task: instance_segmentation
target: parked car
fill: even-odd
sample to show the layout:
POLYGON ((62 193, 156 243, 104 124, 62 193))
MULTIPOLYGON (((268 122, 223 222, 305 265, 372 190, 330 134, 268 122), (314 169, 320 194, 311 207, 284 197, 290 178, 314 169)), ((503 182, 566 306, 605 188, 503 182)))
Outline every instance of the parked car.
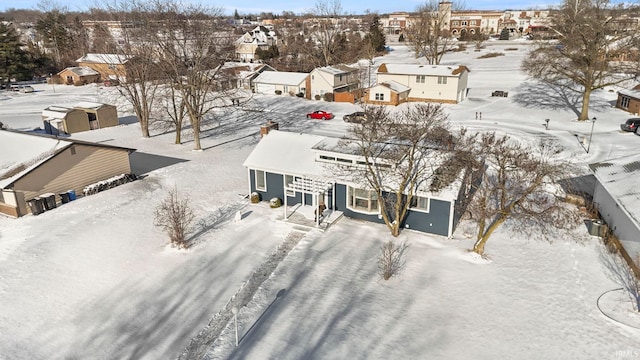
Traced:
POLYGON ((309 119, 313 119, 328 120, 333 118, 334 116, 332 113, 320 110, 309 113, 305 115, 309 119))
POLYGON ((626 122, 620 125, 621 130, 626 131, 632 132, 636 132, 636 130, 640 125, 640 118, 630 118, 626 120, 626 122))
POLYGON ((115 79, 106 79, 105 81, 104 79, 103 85, 107 87, 114 86, 116 86, 120 84, 119 80, 115 79))
POLYGON ((364 122, 367 118, 367 116, 365 112, 355 112, 350 114, 344 115, 343 120, 346 122, 356 123, 360 123, 364 122))
POLYGON ((28 85, 13 84, 10 86, 10 90, 12 91, 26 93, 31 93, 35 91, 35 90, 32 86, 28 85))

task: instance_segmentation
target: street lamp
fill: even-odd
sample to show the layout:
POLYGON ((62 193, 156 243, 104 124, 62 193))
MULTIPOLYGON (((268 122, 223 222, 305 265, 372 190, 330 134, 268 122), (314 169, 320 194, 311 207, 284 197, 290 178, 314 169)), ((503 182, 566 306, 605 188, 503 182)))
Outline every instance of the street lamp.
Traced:
POLYGON ((592 125, 590 133, 588 146, 586 152, 589 153, 591 143, 592 139, 593 131, 596 120, 596 117, 593 117, 592 120, 592 125))
POLYGON ((235 330, 235 340, 236 348, 238 345, 238 330, 237 317, 238 309, 237 307, 233 307, 231 310, 234 316, 235 330))

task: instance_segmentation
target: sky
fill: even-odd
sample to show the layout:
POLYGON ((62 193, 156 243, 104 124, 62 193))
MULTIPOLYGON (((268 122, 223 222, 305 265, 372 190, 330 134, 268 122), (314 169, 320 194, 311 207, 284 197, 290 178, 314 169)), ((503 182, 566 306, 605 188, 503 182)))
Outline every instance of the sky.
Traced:
MULTIPOLYGON (((300 233, 289 223, 277 220, 283 209, 270 209, 267 202, 249 204, 247 170, 241 165, 259 140, 258 128, 268 120, 279 122, 280 130, 343 137, 349 126, 341 117, 360 108, 354 104, 308 100, 290 96, 248 94, 242 106, 221 110, 218 124, 208 124, 203 133, 202 151, 195 151, 188 132, 182 145, 173 145, 174 132, 154 129, 150 138, 141 138, 139 124, 131 121, 131 108, 119 97, 116 87, 35 84, 35 93, 0 92, 0 121, 19 131, 42 126, 41 110, 50 105, 94 101, 117 104, 122 125, 74 134, 71 138, 138 149, 131 155, 134 170, 142 179, 65 204, 43 214, 16 219, 0 216, 0 359, 22 360, 43 359, 174 359, 200 330, 224 328, 207 352, 207 359, 348 359, 357 353, 361 359, 520 359, 638 359, 640 330, 613 321, 602 313, 640 328, 640 315, 632 311, 628 296, 608 290, 621 288, 619 268, 599 239, 589 236, 583 224, 570 233, 554 233, 551 243, 532 239, 501 226, 487 243, 488 260, 473 259, 467 251, 473 244, 474 226, 463 221, 450 239, 407 230, 397 239, 409 241, 405 270, 391 281, 378 280, 375 261, 381 245, 392 237, 384 225, 343 218, 323 233, 313 230, 306 233, 262 283, 249 284, 250 274, 264 274, 264 265, 291 234, 300 233), (198 231, 189 250, 181 251, 166 245, 166 235, 153 225, 153 210, 174 186, 189 197, 197 215, 198 231), (307 120, 303 114, 322 108, 337 115, 330 121, 307 120), (226 322, 233 306, 237 306, 240 346, 235 347, 233 322, 226 322), (233 295, 246 288, 256 292, 246 303, 233 295), (238 210, 243 214, 239 221, 233 219, 238 210)), ((571 159, 581 170, 591 163, 637 154, 640 136, 620 131, 619 124, 631 115, 611 106, 617 87, 593 92, 590 115, 598 117, 597 123, 575 121, 576 114, 548 88, 530 83, 519 67, 529 50, 524 43, 493 41, 482 50, 445 53, 443 65, 466 64, 470 69, 468 98, 461 103, 445 105, 453 127, 464 126, 471 131, 496 131, 510 135, 529 145, 543 138, 564 146, 560 158, 571 159), (593 128, 593 143, 588 154, 578 139, 588 137, 593 128), (509 91, 508 97, 491 97, 493 90, 509 91), (484 58, 480 56, 498 52, 503 56, 484 58), (552 119, 546 131, 544 118, 552 119)), ((387 62, 420 63, 406 47, 393 45, 392 52, 374 60, 374 66, 387 62)), ((312 219, 311 208, 300 214, 312 219)))
MULTIPOLYGON (((271 12, 275 14, 280 14, 284 11, 290 11, 297 14, 306 12, 315 6, 316 1, 305 1, 292 3, 286 0, 263 1, 249 0, 235 0, 231 6, 226 2, 218 0, 205 2, 215 6, 224 7, 225 13, 231 15, 236 10, 241 14, 258 14, 262 12, 271 12)), ((344 12, 348 14, 363 14, 368 11, 382 14, 398 11, 414 11, 417 6, 426 1, 414 0, 407 0, 397 3, 384 0, 372 0, 368 1, 354 0, 342 0, 341 4, 344 12)), ((476 10, 495 10, 518 9, 545 8, 559 4, 561 1, 527 0, 518 0, 509 2, 494 0, 476 0, 474 1, 465 1, 465 8, 476 10)), ((34 9, 42 0, 0 0, 0 10, 5 10, 9 8, 19 8, 34 9)), ((96 1, 86 1, 60 0, 55 2, 72 10, 81 11, 91 7, 96 1)))

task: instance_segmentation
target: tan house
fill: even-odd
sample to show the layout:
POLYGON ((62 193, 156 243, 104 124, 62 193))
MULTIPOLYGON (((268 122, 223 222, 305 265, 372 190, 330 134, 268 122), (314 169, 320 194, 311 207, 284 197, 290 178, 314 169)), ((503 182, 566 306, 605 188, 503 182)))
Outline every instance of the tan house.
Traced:
POLYGON ((277 46, 277 36, 274 30, 269 29, 264 26, 257 26, 256 28, 243 34, 235 43, 236 51, 236 58, 241 61, 248 62, 259 59, 255 56, 256 49, 267 50, 272 46, 277 46))
POLYGON ((330 93, 334 95, 337 93, 348 93, 360 88, 359 69, 350 67, 343 65, 335 65, 316 68, 310 73, 310 96, 317 99, 323 98, 326 93, 330 93))
POLYGON ((70 134, 74 133, 119 125, 117 110, 115 106, 107 104, 88 102, 81 102, 72 107, 66 106, 50 106, 43 110, 41 115, 46 133, 53 135, 70 134))
POLYGON ((409 94, 411 90, 409 87, 391 80, 390 81, 379 83, 366 90, 363 100, 365 103, 379 105, 391 105, 395 106, 408 101, 409 94))
POLYGON ((309 99, 309 94, 308 90, 309 86, 309 73, 288 72, 270 71, 265 71, 256 77, 252 82, 255 93, 270 95, 278 94, 295 96, 295 95, 309 99))
POLYGON ((0 166, 0 213, 15 217, 20 217, 31 212, 30 202, 35 199, 46 198, 54 201, 54 205, 60 202, 64 202, 62 194, 81 194, 86 186, 117 176, 131 173, 129 155, 136 150, 116 146, 66 139, 55 138, 48 136, 5 130, 0 130, 0 152, 3 156, 0 166))
POLYGON ((57 75, 59 81, 55 83, 60 83, 70 85, 81 85, 98 82, 100 78, 100 74, 96 71, 89 67, 85 66, 79 66, 77 67, 69 67, 61 71, 57 75))
POLYGON ((127 67, 128 62, 131 60, 132 56, 115 54, 106 54, 88 53, 82 57, 76 60, 76 61, 80 67, 88 67, 99 73, 100 77, 99 81, 103 81, 109 79, 117 79, 123 82, 126 81, 127 67))
POLYGON ((618 92, 618 97, 616 103, 616 107, 624 110, 635 115, 640 114, 640 85, 637 85, 631 89, 625 89, 618 92))
POLYGON ((449 103, 458 103, 462 101, 466 98, 468 89, 467 82, 469 70, 466 66, 442 65, 398 64, 391 64, 385 63, 380 65, 376 73, 377 83, 381 83, 393 81, 411 88, 408 99, 408 101, 415 101, 449 103))

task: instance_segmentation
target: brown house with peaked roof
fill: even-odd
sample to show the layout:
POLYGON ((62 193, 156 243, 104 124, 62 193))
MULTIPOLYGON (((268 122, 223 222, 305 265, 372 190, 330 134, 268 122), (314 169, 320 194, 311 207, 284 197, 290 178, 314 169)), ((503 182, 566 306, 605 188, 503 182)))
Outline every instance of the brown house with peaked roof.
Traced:
POLYGON ((63 194, 68 194, 70 190, 75 194, 81 194, 86 186, 117 176, 131 173, 129 158, 134 149, 97 143, 52 137, 43 135, 6 130, 0 130, 0 151, 3 155, 3 160, 0 164, 0 213, 15 217, 19 217, 32 212, 28 202, 40 197, 45 197, 54 201, 54 205, 63 201, 63 194))

